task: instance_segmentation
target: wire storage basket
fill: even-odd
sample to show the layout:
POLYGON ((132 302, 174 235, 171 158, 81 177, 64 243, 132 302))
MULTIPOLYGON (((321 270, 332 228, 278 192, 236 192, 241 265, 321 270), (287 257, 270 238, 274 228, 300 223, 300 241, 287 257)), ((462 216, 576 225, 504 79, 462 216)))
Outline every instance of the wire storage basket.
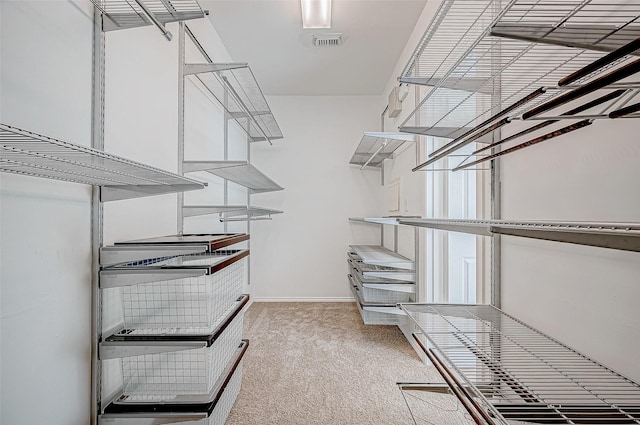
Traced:
POLYGON ((206 347, 195 349, 157 353, 122 358, 122 371, 124 384, 124 391, 119 400, 130 402, 160 402, 169 401, 181 396, 205 395, 209 393, 242 341, 243 315, 238 313, 214 342, 206 347))
POLYGON ((233 374, 224 392, 216 405, 209 418, 194 422, 193 425, 224 425, 241 390, 243 361, 242 363, 241 361, 236 370, 233 374))
POLYGON ((360 285, 359 289, 360 289, 364 301, 371 302, 405 303, 412 302, 413 294, 410 293, 384 289, 373 288, 369 288, 364 285, 360 285))
MULTIPOLYGON (((211 274, 125 286, 122 289, 122 302, 125 329, 131 333, 159 335, 187 333, 206 334, 216 327, 241 294, 243 289, 245 260, 241 259, 211 274)), ((192 255, 179 257, 182 265, 194 266, 208 259, 209 255, 192 255)), ((166 260, 166 265, 171 266, 171 262, 176 260, 166 260)))

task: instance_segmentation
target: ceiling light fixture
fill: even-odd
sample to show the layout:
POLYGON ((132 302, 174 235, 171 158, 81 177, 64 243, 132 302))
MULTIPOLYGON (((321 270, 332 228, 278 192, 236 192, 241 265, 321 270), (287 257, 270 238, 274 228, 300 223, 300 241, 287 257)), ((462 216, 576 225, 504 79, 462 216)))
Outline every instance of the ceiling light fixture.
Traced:
POLYGON ((303 28, 331 28, 331 0, 301 0, 303 28))

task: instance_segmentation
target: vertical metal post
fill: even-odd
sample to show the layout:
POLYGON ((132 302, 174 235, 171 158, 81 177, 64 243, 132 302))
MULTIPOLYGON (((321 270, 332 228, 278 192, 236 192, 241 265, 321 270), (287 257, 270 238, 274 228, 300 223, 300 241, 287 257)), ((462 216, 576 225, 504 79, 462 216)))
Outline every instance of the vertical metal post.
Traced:
MULTIPOLYGON (((227 88, 225 85, 224 96, 224 126, 223 124, 224 132, 223 138, 224 148, 224 161, 228 161, 228 122, 231 117, 227 112, 228 108, 229 97, 227 88)), ((223 204, 228 206, 228 181, 224 178, 223 187, 223 204)), ((224 233, 228 233, 228 224, 225 220, 223 225, 224 229, 224 233)))
MULTIPOLYGON (((501 304, 501 240, 499 235, 494 235, 491 239, 491 278, 490 301, 493 306, 500 308, 501 304)), ((500 160, 492 160, 491 165, 491 218, 496 220, 501 218, 501 190, 500 167, 500 160)), ((494 82, 492 90, 492 107, 501 108, 501 81, 499 77, 494 82)), ((498 48, 498 58, 494 52, 492 59, 492 67, 500 67, 500 51, 498 48)), ((502 3, 500 0, 495 6, 494 14, 497 16, 502 11, 502 3)), ((501 130, 492 133, 493 142, 497 141, 501 136, 501 130)), ((492 149, 492 153, 502 149, 498 146, 492 149)))
MULTIPOLYGON (((248 163, 251 163, 251 137, 247 134, 247 152, 246 157, 248 163)), ((247 264, 247 285, 251 285, 251 264, 250 257, 248 257, 247 264)), ((251 193, 250 189, 247 189, 247 205, 249 209, 251 206, 251 193)), ((246 230, 248 235, 250 235, 251 224, 251 220, 249 218, 246 223, 246 230)), ((247 240, 247 249, 251 250, 250 249, 251 243, 251 239, 247 240)))
MULTIPOLYGON (((100 266, 99 251, 103 241, 103 208, 100 198, 100 187, 92 185, 91 212, 91 247, 92 251, 91 272, 91 389, 90 424, 95 425, 101 410, 102 372, 101 364, 98 355, 99 344, 102 334, 102 303, 101 292, 99 288, 99 270, 100 266)), ((92 87, 92 125, 91 146, 96 149, 104 150, 104 81, 105 39, 102 30, 102 16, 98 8, 94 8, 93 44, 92 87)))
POLYGON ((394 233, 394 252, 397 253, 398 253, 398 239, 399 241, 398 232, 398 227, 400 226, 395 225, 394 227, 393 225, 394 233))
MULTIPOLYGON (((179 46, 178 57, 178 141, 177 168, 177 174, 183 175, 185 131, 184 114, 184 77, 185 55, 185 44, 186 40, 185 33, 185 24, 181 21, 179 24, 179 31, 178 42, 179 46)), ((184 192, 177 192, 177 233, 181 235, 184 231, 184 217, 183 213, 184 199, 184 192)))

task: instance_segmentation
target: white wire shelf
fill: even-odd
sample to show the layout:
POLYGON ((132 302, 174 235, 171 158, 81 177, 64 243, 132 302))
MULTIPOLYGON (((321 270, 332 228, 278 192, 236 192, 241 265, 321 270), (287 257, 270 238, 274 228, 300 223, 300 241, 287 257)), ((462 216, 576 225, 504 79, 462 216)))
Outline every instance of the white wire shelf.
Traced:
POLYGON ((0 171, 23 175, 101 186, 101 201, 109 201, 205 188, 206 184, 193 179, 184 177, 94 149, 62 141, 0 123, 0 171))
POLYGON ((254 142, 259 141, 281 139, 283 135, 259 86, 248 64, 244 63, 206 63, 202 64, 185 64, 184 69, 184 76, 193 75, 218 101, 225 109, 229 116, 235 120, 254 142))
POLYGON ((182 170, 186 173, 190 172, 205 171, 248 188, 253 193, 259 193, 283 190, 284 189, 261 172, 255 167, 246 161, 184 161, 182 170))
POLYGON ((640 424, 640 385, 620 375, 509 315, 490 305, 414 304, 399 304, 427 338, 427 344, 420 343, 425 352, 474 419, 476 424, 504 425, 517 423, 580 424, 640 424))
MULTIPOLYGON (((511 0, 507 2, 496 0, 444 0, 399 78, 401 82, 424 85, 423 99, 400 126, 400 131, 456 139, 468 136, 457 148, 474 141, 485 142, 492 131, 481 132, 499 112, 512 105, 505 118, 518 119, 534 108, 562 95, 577 86, 559 87, 558 82, 568 75, 591 65, 608 52, 625 44, 639 29, 640 1, 618 2, 588 0, 550 1, 511 0), (554 34, 562 33, 562 28, 584 28, 588 24, 595 24, 593 33, 585 37, 583 48, 573 48, 577 43, 557 43, 552 40, 554 34), (555 29, 546 41, 539 30, 535 38, 517 37, 508 38, 493 36, 506 26, 519 32, 538 25, 555 29), (451 133, 442 135, 442 128, 452 128, 451 133), (544 87, 543 92, 527 96, 544 87), (602 31, 599 27, 607 27, 609 31, 602 31)), ((615 66, 628 64, 632 57, 624 55, 607 66, 595 68, 588 77, 576 82, 581 85, 615 66)), ((432 162, 444 158, 446 154, 435 156, 436 151, 430 154, 432 162)))
POLYGON ((398 217, 362 217, 364 218, 356 217, 351 217, 347 220, 354 222, 374 224, 389 225, 399 225, 398 221, 398 217))
POLYGON ((202 18, 206 15, 196 0, 91 0, 93 4, 103 12, 102 19, 103 32, 153 25, 163 25, 167 23, 202 18))
POLYGON ((395 151, 407 142, 411 142, 415 141, 413 136, 408 136, 407 134, 384 132, 365 132, 350 161, 349 164, 361 166, 361 169, 367 166, 382 168, 385 159, 392 158, 395 151))
POLYGON ((497 234, 524 237, 545 240, 621 250, 640 252, 640 223, 573 222, 541 221, 474 220, 440 219, 399 219, 399 224, 487 236, 497 234))
POLYGON ((623 2, 613 2, 609 0, 595 0, 589 1, 579 0, 563 1, 561 5, 555 0, 538 0, 532 8, 532 2, 519 0, 514 2, 491 29, 493 35, 543 43, 607 52, 611 52, 640 37, 640 26, 638 20, 639 1, 634 0, 623 2))
POLYGON ((197 206, 184 206, 183 211, 184 217, 191 217, 205 215, 219 214, 222 221, 229 220, 233 221, 236 218, 241 218, 251 220, 265 217, 269 217, 274 214, 280 214, 284 211, 257 207, 238 205, 223 205, 209 206, 199 205, 197 206))
POLYGON ((382 246, 376 245, 349 245, 350 251, 354 253, 364 264, 377 265, 409 270, 415 270, 415 262, 405 257, 382 246))

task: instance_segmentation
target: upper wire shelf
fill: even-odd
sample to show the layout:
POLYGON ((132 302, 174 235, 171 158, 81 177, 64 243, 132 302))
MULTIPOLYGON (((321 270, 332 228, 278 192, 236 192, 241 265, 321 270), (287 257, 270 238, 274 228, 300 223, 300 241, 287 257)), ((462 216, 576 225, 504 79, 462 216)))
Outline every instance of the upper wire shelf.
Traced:
POLYGON ((391 158, 396 150, 406 142, 414 141, 414 137, 406 134, 383 132, 365 132, 350 161, 349 164, 361 166, 361 169, 367 166, 381 168, 385 159, 391 158))
POLYGON ((247 63, 205 63, 203 64, 186 64, 184 68, 184 76, 194 75, 217 100, 225 109, 231 118, 235 119, 243 130, 248 134, 252 141, 269 141, 283 138, 283 135, 251 70, 247 63))
POLYGON ((259 193, 283 190, 284 189, 261 172, 255 167, 246 161, 185 161, 183 165, 183 170, 185 173, 190 172, 205 171, 248 188, 253 193, 259 193))
POLYGON ((198 181, 94 149, 62 141, 0 123, 0 171, 85 184, 101 186, 101 201, 108 201, 205 188, 206 184, 198 181))
POLYGON ((206 14, 196 0, 91 0, 97 8, 102 11, 102 31, 109 31, 153 25, 157 25, 169 40, 172 35, 164 28, 164 24, 174 22, 202 18, 206 14))
MULTIPOLYGON (((399 82, 422 85, 422 100, 400 126, 400 131, 456 139, 466 134, 476 138, 471 141, 484 142, 492 130, 474 134, 467 133, 488 120, 509 105, 514 105, 504 117, 508 119, 520 119, 525 113, 602 74, 614 66, 628 64, 632 58, 628 55, 622 55, 607 66, 597 67, 584 78, 574 81, 574 84, 561 87, 558 82, 568 75, 587 67, 603 57, 605 53, 624 46, 640 34, 640 1, 616 2, 589 0, 554 1, 550 0, 511 0, 507 2, 499 0, 444 0, 399 78, 399 82), (583 38, 577 39, 581 29, 583 38)), ((638 83, 630 83, 624 88, 638 88, 638 83)))
POLYGON ((219 214, 221 221, 240 221, 251 220, 270 219, 270 215, 283 213, 283 211, 265 208, 239 205, 196 205, 192 206, 184 206, 183 211, 184 217, 191 217, 204 215, 219 214))
POLYGON ((465 406, 471 407, 470 412, 476 423, 502 425, 517 423, 589 424, 603 423, 612 424, 640 424, 640 385, 585 356, 492 306, 486 305, 424 304, 401 304, 400 306, 422 331, 429 343, 422 347, 465 406))
POLYGON ((551 221, 526 221, 492 220, 402 218, 398 219, 399 225, 406 225, 487 236, 498 234, 531 238, 552 241, 629 251, 640 252, 640 223, 571 222, 551 221))

